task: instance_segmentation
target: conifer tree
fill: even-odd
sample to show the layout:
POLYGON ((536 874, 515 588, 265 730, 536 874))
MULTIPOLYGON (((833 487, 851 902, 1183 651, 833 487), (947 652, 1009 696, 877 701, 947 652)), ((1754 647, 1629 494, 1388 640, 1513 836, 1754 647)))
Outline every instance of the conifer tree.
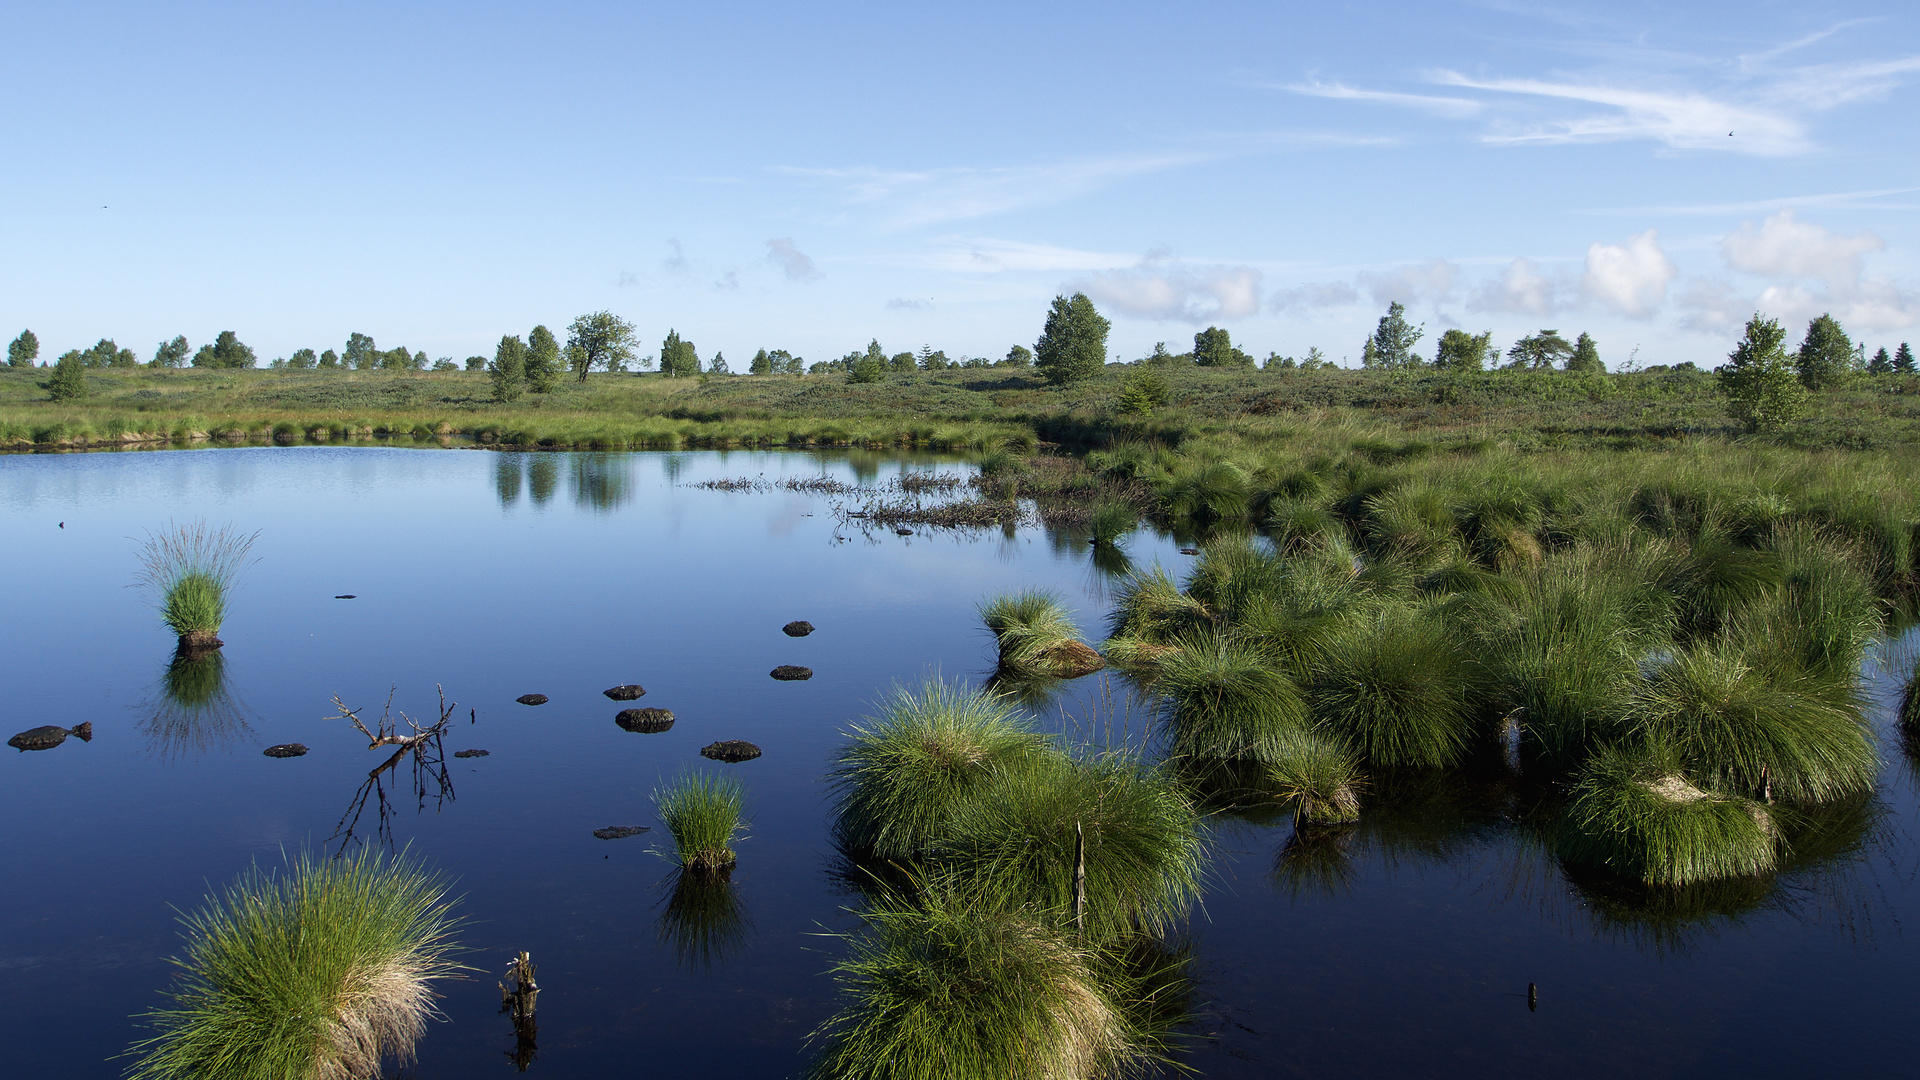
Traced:
POLYGON ((503 335, 498 344, 494 360, 487 368, 491 384, 493 401, 510 402, 519 398, 525 388, 525 377, 526 347, 519 337, 512 335, 503 335))

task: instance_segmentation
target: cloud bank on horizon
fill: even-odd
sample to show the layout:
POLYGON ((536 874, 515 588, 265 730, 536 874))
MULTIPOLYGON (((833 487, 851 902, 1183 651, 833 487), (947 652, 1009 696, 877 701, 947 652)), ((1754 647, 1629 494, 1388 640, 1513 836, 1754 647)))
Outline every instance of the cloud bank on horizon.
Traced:
POLYGON ((973 5, 962 11, 656 11, 586 2, 547 11, 290 9, 247 22, 134 8, 15 10, 0 17, 17 59, 0 76, 10 103, 0 128, 17 166, 0 179, 0 325, 31 326, 55 352, 109 336, 126 345, 235 329, 265 356, 334 344, 356 330, 451 357, 481 351, 499 335, 609 307, 654 334, 673 326, 708 352, 784 348, 820 359, 866 343, 994 357, 1033 338, 1056 291, 1085 291, 1114 321, 1114 352, 1126 358, 1220 324, 1248 351, 1352 356, 1384 306, 1403 302, 1417 320, 1514 338, 1546 326, 1593 332, 1607 360, 1716 363, 1754 311, 1797 325, 1830 311, 1861 341, 1920 337, 1919 16, 1894 3, 1855 3, 1834 14, 1732 5, 1399 4, 1369 17, 1234 2, 1195 13, 1154 7, 973 5), (175 46, 246 58, 155 84, 140 59, 175 46), (486 57, 509 54, 538 81, 482 80, 486 57))

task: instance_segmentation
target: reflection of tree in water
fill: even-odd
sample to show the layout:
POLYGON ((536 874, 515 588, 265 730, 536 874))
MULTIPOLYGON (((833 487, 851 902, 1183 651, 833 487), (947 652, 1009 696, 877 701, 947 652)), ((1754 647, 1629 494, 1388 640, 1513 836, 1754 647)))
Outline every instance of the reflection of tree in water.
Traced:
POLYGON ((402 712, 397 722, 392 718, 391 695, 375 730, 369 731, 357 714, 362 710, 348 708, 337 697, 333 700, 339 715, 368 737, 370 750, 392 746, 396 748, 387 759, 370 771, 341 817, 328 843, 339 842, 336 853, 354 842, 364 814, 370 803, 376 810, 375 830, 381 844, 393 847, 392 820, 399 812, 395 797, 389 796, 387 784, 392 783, 397 797, 401 763, 409 763, 411 795, 416 799, 416 812, 422 812, 431 797, 437 811, 456 797, 445 761, 443 738, 456 704, 448 704, 441 695, 439 721, 424 728, 402 712), (405 723, 410 731, 402 735, 398 724, 405 723))
POLYGON ((855 484, 862 486, 872 486, 877 480, 882 466, 894 460, 894 456, 866 450, 856 449, 848 452, 845 459, 855 478, 855 484))
POLYGON ((526 464, 529 490, 532 502, 536 505, 545 505, 551 500, 557 488, 558 466, 553 453, 533 453, 526 455, 526 464))
POLYGON ((631 457, 625 454, 579 452, 568 455, 573 496, 577 505, 600 511, 613 510, 631 499, 631 457))
POLYGON ((503 507, 512 506, 520 497, 524 484, 522 454, 502 451, 494 454, 494 475, 497 497, 503 507))
POLYGON ((244 704, 233 694, 221 650, 182 650, 176 652, 159 679, 154 697, 147 705, 148 718, 139 725, 148 740, 149 752, 165 759, 178 759, 207 752, 253 736, 244 704))
POLYGON ((666 881, 670 888, 657 923, 660 940, 671 948, 679 965, 688 968, 708 969, 736 953, 748 937, 749 926, 729 869, 707 872, 676 870, 666 881))

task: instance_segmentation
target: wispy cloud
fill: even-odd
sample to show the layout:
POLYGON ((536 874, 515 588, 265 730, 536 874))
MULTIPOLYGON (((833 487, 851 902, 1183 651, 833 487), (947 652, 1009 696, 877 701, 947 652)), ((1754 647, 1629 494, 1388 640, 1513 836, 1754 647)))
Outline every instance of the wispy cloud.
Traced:
POLYGON ((915 171, 885 170, 870 167, 823 169, 783 167, 777 171, 793 176, 811 178, 839 186, 847 202, 879 209, 883 226, 898 229, 984 217, 1017 210, 1057 204, 1125 179, 1191 166, 1220 156, 1217 152, 1187 151, 1154 154, 1122 155, 1010 167, 964 167, 915 171))
POLYGON ((935 240, 929 250, 881 257, 878 261, 927 269, 981 273, 1009 271, 1081 272, 1117 269, 1133 266, 1141 260, 1137 254, 1086 251, 1044 244, 986 237, 949 236, 935 240))
POLYGON ((1341 100, 1352 100, 1404 106, 1447 118, 1462 119, 1477 115, 1487 107, 1483 102, 1467 98, 1360 89, 1337 82, 1310 81, 1305 83, 1281 85, 1276 87, 1309 96, 1341 100))
POLYGON ((786 278, 791 281, 807 281, 816 279, 822 276, 813 259, 797 248, 791 238, 777 238, 766 241, 767 251, 766 258, 781 268, 786 278))
POLYGON ((1799 207, 1890 209, 1920 209, 1920 206, 1884 203, 1876 200, 1920 191, 1920 186, 1816 194, 1728 203, 1581 209, 1571 212, 1592 215, 1613 215, 1643 217, 1653 215, 1735 215, 1767 212, 1799 207))
POLYGON ((1443 70, 1432 77, 1441 84, 1505 94, 1538 97, 1604 106, 1604 111, 1528 125, 1504 119, 1481 136, 1483 141, 1498 144, 1546 144, 1647 139, 1678 149, 1711 149, 1766 156, 1793 154, 1809 148, 1803 125, 1792 117, 1754 105, 1717 99, 1702 92, 1635 89, 1595 83, 1560 82, 1532 79, 1477 79, 1443 70))
POLYGON ((885 305, 888 310, 922 310, 932 307, 931 299, 926 300, 902 298, 892 298, 885 305))

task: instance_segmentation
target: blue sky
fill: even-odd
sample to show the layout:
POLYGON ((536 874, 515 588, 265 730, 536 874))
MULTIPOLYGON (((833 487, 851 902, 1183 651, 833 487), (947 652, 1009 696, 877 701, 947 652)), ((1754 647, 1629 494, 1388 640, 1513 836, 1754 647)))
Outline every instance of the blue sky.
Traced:
POLYGON ((1110 350, 1128 359, 1217 323, 1250 352, 1351 357, 1390 300, 1403 301, 1432 340, 1453 325, 1508 341, 1542 327, 1594 334, 1607 363, 1718 362, 1756 308, 1797 325, 1827 310, 1870 347, 1920 337, 1920 11, 1892 3, 1025 4, 638 4, 10 5, 0 12, 0 333, 34 328, 48 357, 107 335, 145 356, 176 333, 197 345, 233 328, 266 359, 306 346, 338 349, 352 330, 441 357, 489 353, 498 337, 606 307, 636 323, 650 351, 670 327, 739 368, 761 346, 828 360, 867 343, 994 357, 1035 338, 1054 294, 1084 289, 1114 322, 1110 350))

